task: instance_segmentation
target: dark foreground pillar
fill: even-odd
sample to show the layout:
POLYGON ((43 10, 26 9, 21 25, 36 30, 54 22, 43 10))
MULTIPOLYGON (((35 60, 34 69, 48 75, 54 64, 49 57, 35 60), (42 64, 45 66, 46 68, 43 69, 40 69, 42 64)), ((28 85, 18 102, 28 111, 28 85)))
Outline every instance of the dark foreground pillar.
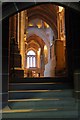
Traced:
POLYGON ((9 46, 9 20, 7 17, 6 19, 2 21, 2 107, 4 107, 8 105, 8 87, 9 73, 9 61, 8 63, 9 59, 9 48, 8 50, 9 46))
POLYGON ((65 18, 66 34, 66 41, 67 57, 68 73, 68 78, 70 82, 71 82, 74 89, 75 89, 77 90, 75 91, 80 90, 79 86, 80 87, 78 84, 79 84, 80 80, 79 82, 80 77, 79 79, 80 73, 80 12, 74 10, 69 8, 66 8, 65 11, 65 18), (78 89, 77 87, 78 86, 78 89))
POLYGON ((80 99, 80 69, 76 70, 74 72, 74 96, 76 99, 80 99))

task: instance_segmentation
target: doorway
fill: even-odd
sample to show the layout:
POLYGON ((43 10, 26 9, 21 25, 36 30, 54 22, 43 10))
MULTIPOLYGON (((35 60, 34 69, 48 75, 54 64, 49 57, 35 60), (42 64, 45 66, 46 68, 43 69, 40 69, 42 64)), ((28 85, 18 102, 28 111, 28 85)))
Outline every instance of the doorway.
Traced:
POLYGON ((67 69, 66 50, 66 45, 65 26, 65 8, 51 3, 47 3, 46 6, 43 4, 27 9, 24 10, 14 15, 9 18, 9 27, 10 45, 11 46, 10 53, 10 68, 11 74, 15 74, 15 76, 19 78, 30 77, 49 77, 62 76, 66 76, 67 74, 67 69), (14 38, 14 42, 11 41, 11 38, 14 38), (15 48, 13 49, 12 50, 12 45, 15 48), (14 56, 14 60, 13 61, 13 56, 14 56), (29 52, 31 51, 32 53, 29 52), (18 59, 18 64, 17 62, 18 59), (20 72, 20 76, 19 74, 20 72))

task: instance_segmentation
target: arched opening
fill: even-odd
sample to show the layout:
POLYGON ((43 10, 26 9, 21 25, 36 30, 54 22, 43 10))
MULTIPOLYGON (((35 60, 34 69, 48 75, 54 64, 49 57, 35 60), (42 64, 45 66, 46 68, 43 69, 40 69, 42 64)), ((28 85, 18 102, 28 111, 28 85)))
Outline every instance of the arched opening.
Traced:
POLYGON ((27 52, 27 68, 31 68, 36 67, 36 55, 34 51, 32 50, 31 50, 27 52))
MULTIPOLYGON (((77 55, 77 53, 80 53, 79 50, 80 50, 78 46, 78 50, 76 47, 77 46, 80 44, 73 44, 76 43, 76 39, 78 39, 79 33, 77 27, 78 29, 78 23, 80 22, 79 18, 79 14, 78 16, 74 11, 70 11, 70 9, 68 9, 67 11, 66 9, 66 14, 67 16, 66 20, 67 36, 67 42, 68 54, 67 52, 68 56, 68 61, 69 63, 67 67, 69 68, 69 75, 71 76, 68 76, 72 78, 72 76, 73 72, 76 68, 80 68, 78 63, 80 63, 80 58, 77 55), (77 25, 75 23, 76 19, 77 16, 78 19, 77 18, 78 22, 77 25), (75 32, 74 28, 76 28, 77 35, 75 32), (71 23, 74 23, 74 27, 72 27, 73 24, 71 23), (74 40, 71 40, 71 36, 72 38, 74 40), (76 17, 75 18, 74 16, 76 15, 76 17), (69 21, 67 21, 68 18, 69 21), (74 48, 74 52, 73 50, 74 48), (78 57, 79 59, 77 59, 78 57), (70 63, 69 61, 70 59, 70 63), (76 66, 77 63, 77 67, 76 66), (79 52, 76 52, 77 51, 79 52)), ((11 60, 7 58, 10 56, 6 57, 7 50, 6 48, 5 50, 5 45, 7 49, 8 47, 7 44, 5 44, 3 50, 4 54, 5 52, 5 58, 4 56, 2 57, 6 59, 4 60, 3 58, 4 61, 2 62, 5 64, 2 66, 6 66, 3 68, 3 70, 5 74, 4 73, 3 76, 3 82, 4 89, 3 93, 7 92, 6 93, 6 96, 7 96, 8 92, 7 94, 8 90, 8 86, 5 85, 8 85, 8 80, 7 82, 9 74, 7 76, 6 73, 8 73, 8 72, 7 68, 5 71, 4 68, 7 67, 8 69, 7 64, 8 66, 7 62, 8 63, 7 61, 9 60, 11 60), (5 60, 6 60, 6 62, 4 62, 5 60)), ((6 32, 4 32, 3 37, 3 42, 4 40, 3 45, 6 42, 5 39, 8 40, 9 40, 9 36, 7 36, 8 32, 7 33, 8 28, 7 30, 8 25, 6 26, 6 21, 10 20, 8 19, 6 20, 4 20, 3 23, 5 27, 4 27, 3 27, 3 31, 5 31, 5 29, 4 28, 6 28, 6 32), (5 33, 5 37, 4 35, 5 33)), ((25 65, 21 64, 22 63, 26 63, 24 62, 19 63, 21 62, 19 62, 19 58, 20 60, 21 58, 20 54, 18 60, 17 58, 18 64, 17 63, 15 69, 12 70, 16 70, 14 71, 18 70, 20 69, 22 72, 21 72, 22 74, 23 72, 24 70, 23 69, 24 67, 23 66, 25 65), (20 68, 18 69, 18 66, 20 68)), ((54 54, 51 54, 52 53, 54 52, 52 51, 56 51, 56 53, 60 53, 61 54, 56 54, 58 55, 62 54, 61 53, 64 54, 63 52, 63 48, 60 52, 59 50, 61 49, 55 49, 51 46, 53 45, 50 46, 50 58, 53 58, 54 54)), ((21 50, 24 49, 21 46, 21 42, 18 47, 17 44, 17 43, 16 44, 14 40, 15 45, 15 49, 14 49, 16 52, 17 48, 19 48, 18 52, 17 50, 17 55, 20 51, 21 48, 21 50)), ((62 23, 63 23, 61 19, 60 27, 61 25, 61 30, 57 32, 60 32, 61 32, 61 38, 63 37, 62 30, 63 30, 62 23)), ((56 46, 59 47, 61 45, 63 46, 61 41, 58 42, 60 43, 56 42, 56 46)), ((59 66, 61 70, 61 65, 59 64, 57 64, 57 70, 59 70, 59 66)), ((57 57, 56 61, 57 61, 61 60, 59 58, 62 56, 57 56, 56 59, 57 57)), ((61 75, 60 72, 62 71, 56 71, 56 74, 61 75)), ((5 102, 8 102, 8 97, 6 97, 5 98, 5 102)), ((11 35, 10 38, 11 41, 11 37, 15 36, 14 35, 15 33, 13 32, 12 36, 11 35)), ((27 49, 27 42, 25 42, 25 45, 23 47, 26 47, 27 49)), ((46 21, 47 24, 50 25, 49 23, 49 19, 48 22, 46 21)), ((25 41, 25 38, 21 36, 24 41, 25 41)), ((24 32, 23 31, 23 29, 22 32, 20 28, 20 33, 24 32)), ((23 73, 22 76, 21 75, 21 79, 24 75, 23 73)), ((12 21, 15 21, 15 19, 12 19, 12 21)), ((53 64, 51 64, 51 65, 53 69, 53 64)), ((54 42, 53 40, 52 43, 50 44, 53 44, 54 42)), ((46 66, 47 70, 49 67, 46 66)), ((19 77, 20 77, 20 71, 19 72, 19 77)), ((16 30, 11 30, 13 31, 18 31, 16 30)), ((64 48, 66 47, 64 43, 64 48)), ((31 46, 29 49, 30 49, 33 47, 31 46)), ((24 55, 21 53, 24 57, 26 55, 24 55)), ((35 49, 35 45, 34 48, 32 49, 35 49)), ((16 80, 15 78, 13 81, 16 80)), ((25 61, 25 60, 26 59, 22 60, 25 61)), ((35 73, 34 70, 33 73, 35 73)), ((22 16, 24 15, 19 15, 22 16)), ((13 23, 12 25, 14 26, 13 23)), ((23 26, 21 28, 21 26, 20 24, 21 29, 23 26)), ((57 36, 56 34, 54 35, 57 36)), ((14 28, 13 26, 12 28, 14 28)), ((57 33, 55 32, 53 32, 55 33, 57 33)), ((20 42, 19 39, 18 40, 20 42)), ((20 80, 22 80, 20 79, 18 79, 20 80)), ((11 82, 10 80, 9 82, 11 82)), ((27 37, 27 34, 26 35, 27 37)), ((17 42, 17 39, 16 41, 17 42)), ((43 47, 44 49, 44 46, 43 47)), ((41 57, 42 59, 42 56, 41 57)), ((63 62, 63 59, 62 60, 63 62)), ((62 62, 61 63, 62 65, 62 62)), ((73 82, 73 79, 72 80, 73 82)), ((3 95, 4 97, 4 94, 3 95)))
POLYGON ((33 7, 26 10, 24 10, 17 14, 11 17, 10 18, 10 31, 12 31, 10 34, 10 36, 14 36, 15 38, 15 42, 17 42, 18 49, 20 50, 21 60, 21 67, 24 71, 23 70, 24 75, 22 77, 26 76, 27 78, 27 73, 31 67, 36 67, 36 71, 38 71, 41 75, 41 77, 49 77, 62 76, 66 76, 67 67, 66 66, 66 46, 65 27, 65 19, 64 21, 65 15, 65 10, 64 8, 53 4, 48 4, 47 2, 46 6, 46 8, 44 4, 42 5, 33 7), (27 64, 26 61, 26 52, 30 51, 28 50, 31 49, 35 49, 36 53, 36 59, 32 54, 32 58, 30 55, 27 55, 27 64), (17 25, 18 25, 18 27, 14 26, 16 27, 13 29, 12 19, 14 19, 14 24, 17 25), (33 62, 33 58, 36 63, 34 65, 33 62), (14 31, 14 30, 18 30, 17 31, 16 35, 14 31), (39 50, 40 47, 40 52, 39 50))

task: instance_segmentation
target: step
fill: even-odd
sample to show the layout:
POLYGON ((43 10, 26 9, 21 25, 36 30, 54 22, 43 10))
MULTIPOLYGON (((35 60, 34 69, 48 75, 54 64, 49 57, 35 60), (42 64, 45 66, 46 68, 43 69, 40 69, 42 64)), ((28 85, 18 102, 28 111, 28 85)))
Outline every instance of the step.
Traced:
POLYGON ((46 98, 59 97, 59 98, 66 97, 72 97, 73 95, 72 96, 73 92, 72 91, 74 90, 65 89, 67 90, 27 90, 19 91, 21 90, 17 91, 9 91, 9 99, 23 99, 21 98, 26 99, 30 98, 28 99, 32 98, 30 99, 35 98, 46 98))
POLYGON ((49 83, 13 83, 9 84, 9 90, 13 90, 11 91, 16 90, 42 90, 42 89, 44 90, 49 89, 47 90, 52 90, 56 89, 54 90, 61 89, 70 89, 70 85, 68 84, 67 84, 60 82, 51 82, 49 83))
POLYGON ((50 108, 48 109, 43 109, 45 110, 39 109, 27 109, 21 110, 23 109, 17 110, 3 110, 3 118, 60 118, 58 119, 62 118, 60 119, 65 118, 69 119, 67 118, 71 119, 70 118, 74 120, 74 118, 78 118, 78 111, 76 110, 64 110, 63 108, 59 109, 61 108, 51 108, 53 109, 50 108))
POLYGON ((17 79, 19 78, 16 79, 15 77, 15 80, 11 80, 10 83, 40 83, 44 82, 42 83, 47 82, 65 82, 63 83, 69 82, 67 78, 65 77, 60 77, 56 76, 54 77, 47 77, 33 78, 25 78, 19 79, 21 78, 17 79))
POLYGON ((64 99, 63 100, 61 99, 53 99, 55 98, 51 99, 43 99, 39 98, 41 99, 34 99, 30 100, 32 99, 27 100, 27 99, 24 101, 15 101, 17 100, 13 101, 9 101, 9 107, 12 109, 41 109, 56 108, 65 108, 65 110, 70 109, 68 110, 73 110, 77 109, 77 106, 74 99, 70 98, 72 99, 66 99, 68 100, 64 99))

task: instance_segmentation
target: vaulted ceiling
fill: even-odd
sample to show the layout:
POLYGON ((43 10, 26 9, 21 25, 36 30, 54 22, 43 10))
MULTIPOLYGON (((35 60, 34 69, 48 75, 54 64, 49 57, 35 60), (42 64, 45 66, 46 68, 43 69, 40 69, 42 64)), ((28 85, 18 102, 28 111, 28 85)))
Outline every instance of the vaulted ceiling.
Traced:
MULTIPOLYGON (((57 6, 53 4, 46 4, 46 7, 43 3, 43 5, 36 6, 28 9, 26 10, 27 14, 26 14, 28 18, 28 23, 30 23, 30 21, 34 20, 39 19, 47 23, 52 29, 54 34, 54 37, 56 40, 58 32, 57 27, 57 12, 58 6, 57 6)), ((44 30, 40 29, 37 28, 33 26, 34 27, 28 27, 27 31, 28 31, 27 41, 28 45, 28 49, 32 48, 32 47, 37 50, 39 49, 39 47, 43 49, 45 43, 47 46, 48 47, 50 47, 50 41, 46 34, 44 30)))
POLYGON ((58 31, 57 30, 57 6, 53 4, 48 4, 44 5, 45 4, 37 6, 27 9, 29 10, 27 10, 28 20, 29 22, 34 19, 37 18, 41 19, 47 23, 52 29, 54 33, 54 37, 57 38, 58 31))
POLYGON ((34 49, 36 51, 40 50, 39 49, 40 47, 42 51, 44 47, 45 42, 44 44, 44 42, 40 37, 34 34, 32 36, 28 37, 27 42, 28 43, 27 50, 34 49))

